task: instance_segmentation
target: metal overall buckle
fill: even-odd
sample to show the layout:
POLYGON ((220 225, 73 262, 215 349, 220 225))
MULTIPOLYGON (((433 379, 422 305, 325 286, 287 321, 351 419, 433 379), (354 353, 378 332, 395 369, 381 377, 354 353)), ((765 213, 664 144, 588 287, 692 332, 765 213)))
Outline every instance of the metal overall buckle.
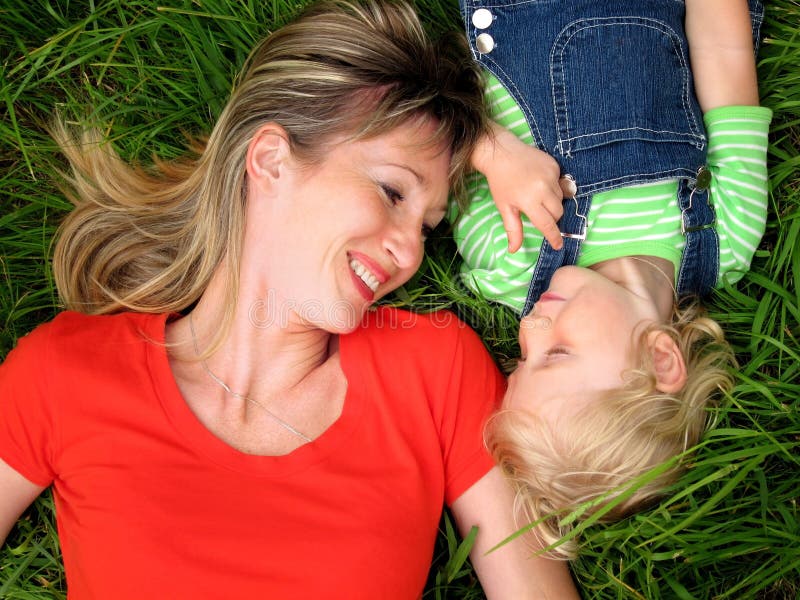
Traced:
POLYGON ((689 198, 688 206, 681 209, 681 232, 683 235, 715 227, 716 223, 716 216, 710 203, 709 208, 714 216, 713 220, 709 223, 701 225, 691 226, 686 226, 686 212, 692 209, 692 204, 694 195, 696 191, 703 192, 709 189, 712 177, 711 173, 705 166, 701 166, 698 170, 695 182, 690 193, 689 198))
POLYGON ((579 212, 579 205, 576 198, 577 188, 574 177, 570 174, 566 174, 560 178, 560 184, 567 198, 571 199, 575 204, 575 213, 577 217, 581 219, 582 224, 579 233, 572 233, 560 232, 561 237, 569 239, 585 240, 588 226, 588 221, 585 215, 579 212))

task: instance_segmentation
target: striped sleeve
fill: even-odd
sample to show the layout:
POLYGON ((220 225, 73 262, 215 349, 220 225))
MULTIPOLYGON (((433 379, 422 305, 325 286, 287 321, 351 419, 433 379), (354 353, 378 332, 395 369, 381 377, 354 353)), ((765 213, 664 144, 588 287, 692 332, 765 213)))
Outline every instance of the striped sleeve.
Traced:
POLYGON ((713 176, 710 191, 717 217, 717 228, 720 244, 720 284, 737 282, 748 269, 765 229, 767 206, 768 180, 766 161, 768 142, 768 133, 772 112, 764 107, 748 106, 714 108, 704 116, 709 141, 707 162, 713 176))

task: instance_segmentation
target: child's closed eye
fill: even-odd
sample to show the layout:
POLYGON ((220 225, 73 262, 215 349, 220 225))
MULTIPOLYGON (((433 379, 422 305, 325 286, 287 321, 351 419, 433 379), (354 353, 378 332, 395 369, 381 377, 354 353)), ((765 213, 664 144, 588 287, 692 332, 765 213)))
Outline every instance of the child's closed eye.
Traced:
POLYGON ((567 356, 570 354, 569 350, 563 346, 553 346, 547 350, 544 354, 547 361, 554 360, 567 356))

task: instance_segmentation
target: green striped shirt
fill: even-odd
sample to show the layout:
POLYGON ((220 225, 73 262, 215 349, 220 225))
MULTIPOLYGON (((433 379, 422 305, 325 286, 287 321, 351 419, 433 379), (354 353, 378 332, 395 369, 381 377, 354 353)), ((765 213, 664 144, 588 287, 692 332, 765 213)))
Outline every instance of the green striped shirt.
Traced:
MULTIPOLYGON (((718 283, 737 281, 748 268, 764 231, 766 217, 767 185, 766 155, 771 111, 765 107, 737 106, 713 109, 704 115, 708 139, 708 167, 712 173, 710 192, 716 213, 720 250, 720 275, 718 283)), ((621 188, 593 195, 586 237, 576 264, 586 267, 608 259, 634 255, 657 256, 671 261, 678 268, 684 243, 680 229, 681 219, 677 199, 677 181, 669 180, 621 188)), ((524 241, 521 249, 512 255, 507 252, 507 238, 500 215, 493 202, 486 179, 476 173, 468 183, 469 207, 456 221, 453 235, 464 259, 460 276, 468 287, 490 299, 507 305, 518 311, 522 309, 543 237, 523 216, 524 241)), ((534 142, 523 114, 512 98, 494 77, 489 77, 487 93, 493 118, 529 144, 534 142)))

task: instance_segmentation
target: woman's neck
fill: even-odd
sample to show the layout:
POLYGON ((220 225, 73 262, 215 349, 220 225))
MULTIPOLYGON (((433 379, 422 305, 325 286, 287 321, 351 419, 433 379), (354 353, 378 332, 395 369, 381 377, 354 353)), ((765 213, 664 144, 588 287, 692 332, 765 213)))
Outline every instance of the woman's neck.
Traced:
MULTIPOLYGON (((220 343, 206 359, 207 366, 233 389, 266 395, 292 389, 328 360, 337 339, 328 332, 304 323, 289 311, 284 314, 279 310, 280 300, 246 286, 240 286, 235 309, 226 334, 220 343)), ((192 361, 206 352, 214 341, 223 319, 228 281, 220 269, 193 310, 191 328, 188 318, 176 320, 167 327, 167 342, 174 346, 174 359, 192 361)))

